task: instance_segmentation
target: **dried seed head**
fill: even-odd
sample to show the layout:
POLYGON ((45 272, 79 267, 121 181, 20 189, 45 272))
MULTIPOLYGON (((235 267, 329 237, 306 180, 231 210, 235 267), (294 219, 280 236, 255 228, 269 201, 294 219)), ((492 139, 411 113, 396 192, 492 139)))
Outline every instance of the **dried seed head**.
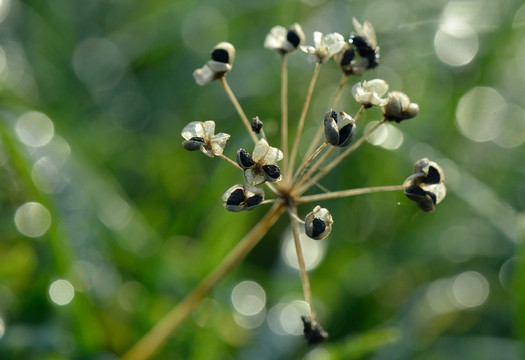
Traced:
POLYGON ((211 58, 203 67, 194 71, 193 76, 198 85, 205 85, 223 76, 231 70, 235 55, 235 49, 233 45, 227 42, 221 42, 212 49, 211 58))
POLYGON ((362 59, 366 61, 366 69, 372 69, 378 66, 380 56, 375 31, 372 25, 369 21, 365 21, 362 26, 354 17, 353 22, 355 32, 350 35, 349 43, 353 45, 362 59))
POLYGON ((308 214, 305 219, 305 232, 307 236, 313 239, 318 240, 326 238, 330 233, 332 228, 333 220, 331 215, 329 211, 325 208, 321 208, 320 206, 316 206, 313 211, 308 214))
POLYGON ((381 98, 386 94, 388 90, 388 84, 384 80, 380 79, 372 79, 374 80, 365 81, 356 83, 352 88, 352 94, 355 100, 359 103, 367 108, 374 106, 384 106, 388 103, 389 99, 387 98, 381 98))
POLYGON ((314 46, 301 46, 302 51, 308 54, 307 58, 310 63, 314 64, 327 62, 331 57, 338 53, 344 48, 345 44, 344 38, 341 34, 335 33, 328 34, 324 36, 321 32, 314 32, 313 36, 314 38, 314 46))
POLYGON ((444 184, 444 173, 438 164, 425 158, 416 162, 414 169, 414 173, 406 179, 403 185, 405 195, 410 199, 416 202, 420 209, 426 212, 430 212, 434 211, 436 205, 442 201, 446 195, 446 188, 444 184))
POLYGON ((237 212, 245 210, 252 210, 261 203, 264 199, 264 191, 261 189, 253 186, 247 185, 243 185, 237 184, 232 187, 225 192, 222 197, 223 201, 225 201, 224 207, 228 210, 233 212, 237 212))
POLYGON ((250 154, 244 149, 240 149, 237 153, 237 162, 239 166, 243 169, 246 169, 251 168, 256 165, 255 164, 250 154))
POLYGON ((183 128, 181 135, 185 140, 182 145, 185 149, 190 151, 201 150, 203 153, 212 158, 216 155, 220 155, 222 154, 227 141, 231 136, 225 133, 214 134, 215 128, 215 122, 210 120, 205 122, 197 121, 191 122, 183 128))
POLYGON ((309 345, 317 344, 326 341, 328 338, 328 333, 322 328, 320 324, 316 322, 314 323, 309 317, 305 316, 300 316, 303 323, 303 330, 304 336, 306 340, 309 345))
POLYGON ((383 107, 383 111, 386 121, 394 121, 398 123, 404 120, 412 118, 416 116, 419 112, 419 107, 416 103, 411 103, 409 98, 406 94, 402 92, 395 91, 388 94, 388 103, 383 107))
POLYGON ((343 112, 337 113, 331 109, 324 115, 324 129, 326 141, 333 146, 344 147, 351 143, 355 137, 356 127, 354 120, 347 114, 343 112))
POLYGON ((279 167, 275 164, 283 158, 283 153, 278 149, 270 146, 264 138, 259 140, 255 147, 251 157, 248 158, 249 154, 244 150, 242 154, 238 151, 238 163, 244 170, 245 180, 252 185, 258 185, 267 181, 276 182, 281 180, 281 173, 279 167))
POLYGON ((266 48, 279 51, 282 54, 290 53, 296 50, 301 45, 304 43, 305 37, 301 27, 299 24, 295 23, 288 30, 282 26, 274 26, 266 37, 264 45, 266 48))

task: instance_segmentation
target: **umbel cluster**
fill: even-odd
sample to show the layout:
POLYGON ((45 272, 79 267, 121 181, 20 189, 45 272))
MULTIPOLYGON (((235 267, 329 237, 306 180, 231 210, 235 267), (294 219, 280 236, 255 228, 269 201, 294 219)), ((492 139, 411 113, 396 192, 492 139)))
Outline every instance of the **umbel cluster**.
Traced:
MULTIPOLYGON (((215 121, 192 121, 182 129, 183 147, 190 151, 200 150, 210 158, 219 157, 242 171, 242 181, 228 188, 222 196, 225 209, 234 212, 251 210, 264 204, 279 204, 289 215, 292 229, 303 225, 305 234, 315 240, 324 239, 330 234, 334 221, 329 211, 316 203, 304 217, 298 216, 298 206, 309 203, 379 191, 401 191, 423 211, 431 213, 446 195, 443 172, 439 165, 425 158, 416 162, 412 174, 400 185, 350 189, 312 194, 323 177, 368 139, 382 125, 387 122, 400 123, 419 114, 419 107, 402 91, 389 91, 389 85, 382 79, 374 79, 355 83, 351 89, 352 96, 361 107, 354 117, 343 111, 335 110, 349 76, 359 76, 380 65, 380 51, 373 26, 367 21, 362 24, 353 18, 354 31, 347 38, 337 33, 323 34, 319 32, 313 32, 313 45, 305 47, 305 36, 299 23, 288 27, 276 26, 271 29, 264 42, 265 47, 278 53, 281 59, 281 109, 275 109, 281 113, 281 132, 280 147, 271 146, 264 132, 264 123, 255 115, 249 120, 226 80, 226 76, 232 69, 236 54, 235 47, 227 42, 220 42, 212 50, 210 60, 201 68, 194 71, 193 76, 197 84, 205 85, 218 80, 226 92, 253 141, 253 151, 238 149, 234 158, 224 156, 224 150, 230 135, 223 133, 215 133, 215 121), (320 67, 332 58, 342 71, 342 78, 332 100, 324 114, 314 114, 318 131, 306 153, 298 154, 299 144, 320 67), (306 60, 315 67, 300 115, 291 127, 288 122, 287 69, 286 57, 300 49, 306 56, 306 60), (358 138, 358 121, 364 112, 373 107, 380 108, 384 117, 358 138), (271 199, 265 199, 265 188, 273 195, 271 199), (289 133, 294 138, 293 145, 289 148, 289 133), (335 157, 330 155, 335 151, 339 152, 335 157)), ((298 236, 294 230, 295 244, 301 270, 301 278, 306 301, 310 307, 310 315, 302 317, 305 337, 308 343, 315 343, 325 340, 328 336, 317 320, 313 308, 307 274, 301 261, 302 253, 298 236)))

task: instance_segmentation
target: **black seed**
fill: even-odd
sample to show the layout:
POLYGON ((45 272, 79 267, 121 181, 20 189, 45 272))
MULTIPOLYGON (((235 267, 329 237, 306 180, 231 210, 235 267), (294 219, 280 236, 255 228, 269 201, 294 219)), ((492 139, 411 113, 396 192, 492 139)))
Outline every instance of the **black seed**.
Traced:
POLYGON ((191 151, 200 150, 202 145, 204 144, 204 139, 199 137, 192 137, 192 138, 188 140, 183 142, 182 144, 185 150, 191 151))
POLYGON ((245 195, 243 189, 236 189, 236 190, 232 192, 228 199, 226 203, 226 205, 234 205, 236 206, 241 204, 245 199, 245 195))
POLYGON ((219 48, 214 50, 213 51, 211 54, 211 58, 212 60, 224 63, 229 63, 229 56, 228 52, 224 49, 219 48))
POLYGON ((439 172, 435 167, 431 166, 429 168, 428 174, 423 181, 424 183, 429 184, 437 184, 441 181, 441 177, 439 172))
POLYGON ((239 166, 244 169, 250 168, 254 166, 256 164, 255 163, 250 155, 246 150, 242 149, 240 149, 237 153, 237 162, 239 166))
POLYGON ((337 112, 333 111, 332 111, 331 114, 331 116, 335 121, 337 124, 337 117, 338 119, 337 112))
POLYGON ((355 136, 355 125, 351 124, 348 124, 341 129, 339 133, 339 141, 337 145, 337 146, 341 146, 340 147, 349 145, 351 143, 355 136))
POLYGON ((424 211, 427 212, 431 212, 435 210, 435 195, 427 192, 427 196, 423 199, 416 201, 419 208, 424 211))
POLYGON ((312 238, 314 238, 314 239, 320 236, 324 233, 326 229, 326 225, 324 221, 318 218, 314 218, 313 221, 312 238))
POLYGON ((303 332, 306 340, 309 345, 320 343, 326 341, 328 337, 328 333, 322 329, 322 327, 318 324, 313 325, 309 317, 303 316, 302 315, 301 319, 303 323, 303 332))
POLYGON ((351 62, 355 56, 355 53, 353 49, 349 49, 344 52, 341 62, 340 61, 341 66, 345 66, 350 65, 351 62))
POLYGON ((426 192, 427 195, 431 198, 434 205, 436 204, 437 200, 437 199, 435 194, 430 192, 426 192))
POLYGON ((271 180, 277 180, 280 178, 281 174, 280 168, 276 165, 264 165, 262 168, 266 176, 271 180))
POLYGON ((204 138, 200 137, 193 137, 189 139, 192 141, 194 141, 204 143, 204 138))
POLYGON ((426 198, 426 192, 418 186, 412 185, 404 190, 405 195, 411 199, 411 200, 418 201, 423 198, 426 198))
POLYGON ((262 196, 259 195, 255 195, 251 197, 246 201, 246 206, 249 207, 251 207, 259 205, 262 201, 263 200, 262 196))
POLYGON ((293 30, 288 30, 287 35, 287 41, 289 42, 296 48, 299 46, 300 42, 300 38, 297 33, 293 30))

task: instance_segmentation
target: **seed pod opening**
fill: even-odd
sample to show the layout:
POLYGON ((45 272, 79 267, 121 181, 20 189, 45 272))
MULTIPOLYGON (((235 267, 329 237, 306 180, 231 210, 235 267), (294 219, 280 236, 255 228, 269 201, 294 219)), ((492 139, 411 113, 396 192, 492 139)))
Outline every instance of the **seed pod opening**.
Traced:
POLYGON ((320 206, 316 206, 313 211, 308 214, 305 219, 305 232, 307 236, 315 240, 325 239, 330 233, 332 228, 333 219, 329 211, 325 208, 321 208, 320 206))

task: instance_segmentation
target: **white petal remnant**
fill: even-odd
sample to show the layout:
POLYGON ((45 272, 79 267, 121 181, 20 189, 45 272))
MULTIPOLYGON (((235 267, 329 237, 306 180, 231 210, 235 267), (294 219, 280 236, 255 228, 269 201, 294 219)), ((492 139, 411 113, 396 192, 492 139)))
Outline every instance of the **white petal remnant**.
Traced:
POLYGON ((446 188, 444 184, 444 172, 438 164, 427 159, 424 158, 418 161, 417 161, 414 167, 414 174, 407 178, 403 184, 405 195, 410 199, 416 202, 420 209, 426 212, 430 212, 434 211, 436 205, 442 201, 446 195, 446 188))
POLYGON ((352 94, 356 101, 367 108, 374 106, 384 106, 389 102, 388 98, 382 98, 387 93, 388 89, 388 84, 384 80, 380 79, 372 79, 374 80, 360 82, 355 84, 352 88, 352 94))
POLYGON ((198 85, 205 85, 223 76, 231 70, 235 55, 235 49, 233 45, 227 42, 221 42, 214 47, 211 53, 211 59, 202 68, 194 70, 193 76, 198 85))
POLYGON ((266 140, 263 138, 255 146, 252 156, 244 149, 240 149, 237 154, 237 163, 244 171, 245 180, 252 185, 258 185, 267 181, 272 182, 276 182, 281 180, 281 169, 275 164, 283 158, 283 153, 278 149, 274 147, 270 147, 266 140))
POLYGON ((314 64, 319 63, 323 63, 328 62, 329 58, 340 52, 345 46, 345 42, 344 37, 340 34, 336 33, 332 33, 325 36, 320 32, 314 32, 313 36, 314 38, 314 46, 301 46, 301 50, 308 54, 307 58, 309 62, 314 64))
POLYGON ((301 45, 305 42, 305 36, 300 25, 296 23, 288 29, 288 30, 282 26, 275 26, 271 29, 270 33, 266 36, 264 46, 269 49, 279 51, 282 55, 295 51, 301 45))
POLYGON ((415 103, 411 103, 409 97, 405 93, 397 91, 388 93, 388 103, 383 107, 383 111, 386 121, 394 121, 398 123, 404 120, 412 118, 416 116, 419 112, 419 106, 415 103))
POLYGON ((258 187, 247 185, 242 185, 238 184, 233 186, 229 189, 223 194, 222 199, 225 203, 224 205, 226 209, 233 212, 237 212, 245 210, 252 210, 261 203, 264 199, 264 191, 258 187))
POLYGON ((183 128, 181 134, 184 139, 183 146, 186 150, 192 151, 199 150, 208 156, 213 158, 214 156, 222 154, 226 143, 230 136, 229 134, 224 133, 214 134, 215 129, 215 125, 214 121, 210 120, 205 122, 197 121, 191 122, 183 128))
POLYGON ((332 228, 333 221, 332 217, 330 213, 326 208, 322 208, 318 205, 306 216, 305 221, 305 232, 307 236, 315 240, 325 239, 330 233, 332 228))

